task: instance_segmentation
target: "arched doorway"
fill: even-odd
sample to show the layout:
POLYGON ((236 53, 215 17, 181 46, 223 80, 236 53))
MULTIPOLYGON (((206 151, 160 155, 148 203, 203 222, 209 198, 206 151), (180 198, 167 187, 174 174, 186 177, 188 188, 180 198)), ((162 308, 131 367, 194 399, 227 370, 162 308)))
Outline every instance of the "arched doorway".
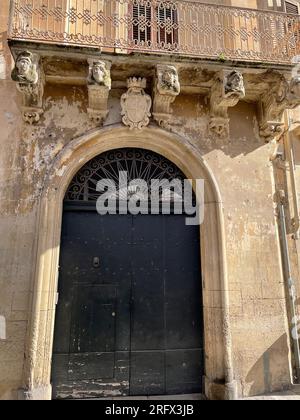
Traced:
MULTIPOLYGON (((120 173, 128 173, 128 182, 139 179, 149 184, 152 179, 184 182, 185 176, 173 163, 156 153, 136 148, 127 148, 106 152, 90 161, 76 174, 67 191, 65 200, 61 244, 59 287, 59 300, 57 308, 52 370, 53 398, 88 398, 139 395, 163 395, 201 393, 204 373, 203 350, 203 313, 200 259, 200 238, 198 226, 185 226, 186 214, 176 214, 174 203, 182 198, 175 193, 167 195, 161 189, 160 204, 170 201, 170 214, 162 214, 161 207, 157 214, 121 214, 118 207, 116 213, 100 216, 96 210, 96 202, 100 195, 96 187, 100 180, 107 179, 118 182, 120 173)), ((128 188, 118 188, 116 194, 120 200, 133 196, 144 201, 144 192, 138 183, 133 182, 128 188)))

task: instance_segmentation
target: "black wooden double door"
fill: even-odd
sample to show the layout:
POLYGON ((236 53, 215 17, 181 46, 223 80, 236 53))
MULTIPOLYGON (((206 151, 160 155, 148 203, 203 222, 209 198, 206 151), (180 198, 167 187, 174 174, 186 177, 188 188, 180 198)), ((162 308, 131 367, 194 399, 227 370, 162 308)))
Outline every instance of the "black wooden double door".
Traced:
POLYGON ((53 394, 54 399, 69 398, 94 398, 137 395, 163 395, 201 393, 203 372, 203 344, 202 295, 200 271, 199 228, 185 226, 185 217, 176 215, 109 215, 101 217, 95 211, 65 211, 62 236, 59 285, 59 296, 56 319, 52 374, 53 394))

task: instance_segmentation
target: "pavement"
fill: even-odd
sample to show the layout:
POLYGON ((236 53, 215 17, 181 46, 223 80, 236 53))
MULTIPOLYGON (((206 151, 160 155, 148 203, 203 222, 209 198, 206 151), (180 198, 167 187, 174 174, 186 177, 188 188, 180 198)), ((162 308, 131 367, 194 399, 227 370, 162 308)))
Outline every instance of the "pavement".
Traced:
POLYGON ((298 386, 294 389, 289 391, 274 393, 267 395, 260 396, 248 398, 244 398, 243 400, 271 400, 280 401, 284 400, 288 401, 295 400, 300 400, 300 387, 298 386))
POLYGON ((164 396, 150 396, 128 397, 120 397, 104 398, 100 400, 123 401, 152 401, 150 400, 163 401, 165 400, 170 401, 190 401, 205 400, 205 397, 201 394, 189 394, 187 395, 178 395, 170 396, 172 395, 164 396))
MULTIPOLYGON (((190 395, 158 396, 153 396, 149 397, 145 396, 135 397, 120 397, 104 398, 100 400, 119 401, 149 401, 153 400, 160 401, 167 400, 172 401, 181 401, 179 400, 190 401, 205 400, 204 396, 200 394, 194 394, 190 395)), ((295 385, 292 390, 281 392, 274 393, 266 395, 259 396, 246 398, 242 398, 241 400, 279 400, 277 401, 285 400, 289 401, 290 400, 300 400, 300 385, 295 385)))
MULTIPOLYGON (((152 401, 150 400, 162 401, 166 400, 171 401, 181 401, 179 400, 190 401, 205 400, 205 397, 202 395, 192 394, 194 395, 187 395, 165 396, 139 397, 122 397, 104 398, 100 400, 119 401, 152 401)), ((247 400, 251 401, 258 400, 273 400, 278 401, 285 400, 289 401, 290 400, 300 400, 300 391, 284 391, 286 392, 271 393, 273 394, 266 395, 247 398, 243 398, 240 400, 247 400)))

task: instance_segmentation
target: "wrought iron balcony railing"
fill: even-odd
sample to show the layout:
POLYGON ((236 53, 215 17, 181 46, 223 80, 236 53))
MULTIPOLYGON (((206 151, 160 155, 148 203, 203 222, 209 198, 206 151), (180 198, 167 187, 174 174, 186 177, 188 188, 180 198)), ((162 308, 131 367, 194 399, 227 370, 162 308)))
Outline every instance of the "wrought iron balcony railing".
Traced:
POLYGON ((291 64, 292 58, 300 53, 300 16, 207 4, 195 1, 175 0, 12 0, 9 34, 9 39, 44 43, 96 47, 109 52, 127 53, 138 52, 154 54, 168 54, 217 60, 232 60, 286 64, 291 64))

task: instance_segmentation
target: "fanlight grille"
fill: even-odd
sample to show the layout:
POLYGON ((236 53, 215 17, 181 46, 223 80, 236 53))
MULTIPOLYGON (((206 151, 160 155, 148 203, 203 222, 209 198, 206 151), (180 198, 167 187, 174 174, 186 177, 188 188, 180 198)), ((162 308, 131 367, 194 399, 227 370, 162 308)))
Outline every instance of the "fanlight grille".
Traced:
POLYGON ((182 201, 185 176, 174 164, 165 158, 153 152, 141 149, 127 148, 107 152, 95 158, 86 164, 77 174, 72 181, 70 186, 66 194, 65 201, 74 201, 95 202, 104 191, 99 192, 97 186, 101 185, 101 181, 110 180, 114 182, 117 188, 116 198, 120 200, 130 199, 134 195, 141 200, 148 200, 149 196, 148 192, 151 191, 151 183, 153 180, 160 181, 159 197, 160 201, 182 201), (181 190, 176 188, 170 192, 170 181, 177 181, 176 185, 181 185, 181 190))

